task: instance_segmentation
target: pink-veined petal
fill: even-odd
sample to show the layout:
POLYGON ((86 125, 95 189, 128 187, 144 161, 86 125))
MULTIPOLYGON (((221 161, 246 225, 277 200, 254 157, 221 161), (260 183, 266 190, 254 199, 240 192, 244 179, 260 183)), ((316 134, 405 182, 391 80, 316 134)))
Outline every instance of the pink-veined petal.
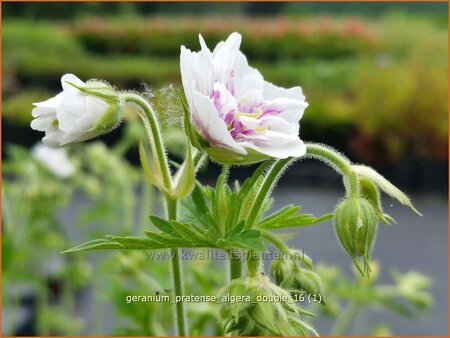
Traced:
POLYGON ((232 138, 230 133, 224 120, 221 119, 211 99, 208 97, 197 92, 193 92, 193 113, 192 118, 193 122, 197 127, 204 138, 209 142, 211 146, 224 147, 245 155, 246 153, 245 149, 241 146, 232 138))
POLYGON ((233 117, 235 112, 237 108, 237 104, 236 100, 223 84, 216 82, 214 85, 214 89, 212 97, 214 104, 222 119, 227 123, 227 119, 233 117))

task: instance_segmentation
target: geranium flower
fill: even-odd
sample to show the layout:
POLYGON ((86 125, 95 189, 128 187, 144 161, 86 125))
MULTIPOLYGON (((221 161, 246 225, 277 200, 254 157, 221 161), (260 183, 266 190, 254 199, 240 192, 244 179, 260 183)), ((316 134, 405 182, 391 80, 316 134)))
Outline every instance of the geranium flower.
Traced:
POLYGON ((59 147, 74 142, 81 142, 96 137, 109 131, 119 124, 120 120, 120 108, 118 104, 119 98, 111 87, 102 82, 91 82, 85 83, 72 74, 66 74, 61 79, 63 91, 54 97, 42 102, 33 104, 37 107, 32 110, 32 115, 35 119, 31 123, 31 128, 39 131, 43 131, 47 134, 42 140, 45 145, 52 147, 59 147))
POLYGON ((305 145, 299 137, 299 122, 307 105, 305 98, 300 87, 285 89, 265 81, 259 71, 249 66, 246 57, 239 49, 241 42, 241 35, 233 32, 225 42, 220 42, 212 53, 207 47, 201 35, 199 35, 201 50, 195 53, 182 46, 180 63, 183 87, 190 113, 190 122, 201 140, 192 144, 199 144, 214 160, 224 163, 253 163, 269 158, 279 158, 298 157, 304 155, 306 151, 305 145))

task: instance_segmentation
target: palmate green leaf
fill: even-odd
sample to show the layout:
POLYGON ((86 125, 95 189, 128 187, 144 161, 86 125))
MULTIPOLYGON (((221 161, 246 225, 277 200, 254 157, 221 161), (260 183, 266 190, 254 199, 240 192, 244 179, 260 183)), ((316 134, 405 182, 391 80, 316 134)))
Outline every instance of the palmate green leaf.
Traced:
POLYGON ((177 233, 179 238, 190 239, 198 245, 209 246, 215 243, 210 241, 205 235, 205 231, 201 231, 199 232, 197 228, 191 223, 183 223, 175 221, 171 221, 172 226, 177 233))
POLYGON ((259 251, 265 251, 265 246, 261 234, 263 233, 257 229, 251 229, 249 230, 245 230, 241 232, 231 235, 224 239, 220 239, 218 242, 219 247, 226 248, 237 247, 249 249, 259 251))
POLYGON ((213 236, 217 238, 221 236, 218 226, 212 215, 211 209, 209 207, 206 200, 207 196, 207 192, 200 185, 196 185, 191 195, 181 200, 179 206, 179 221, 186 223, 192 223, 206 230, 213 236))
POLYGON ((331 213, 325 214, 319 217, 315 217, 314 215, 310 214, 297 214, 301 208, 300 206, 288 205, 266 217, 257 225, 258 228, 265 229, 273 229, 290 227, 299 226, 306 226, 322 222, 331 218, 332 218, 333 214, 331 213))

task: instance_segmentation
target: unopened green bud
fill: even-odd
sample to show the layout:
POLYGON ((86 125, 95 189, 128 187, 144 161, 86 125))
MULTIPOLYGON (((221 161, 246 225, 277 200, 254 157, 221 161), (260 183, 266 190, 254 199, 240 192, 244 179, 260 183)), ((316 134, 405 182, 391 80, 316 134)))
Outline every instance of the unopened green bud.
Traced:
POLYGON ((317 334, 313 327, 308 324, 301 316, 310 316, 313 314, 298 306, 288 292, 277 286, 272 283, 267 276, 260 274, 253 277, 241 278, 235 279, 219 293, 219 297, 222 301, 222 305, 220 313, 225 329, 225 333, 230 333, 240 336, 265 336, 269 335, 282 336, 295 336, 313 334, 317 334), (244 297, 243 301, 233 300, 232 297, 244 297))
POLYGON ((334 221, 336 233, 339 240, 343 247, 351 257, 361 274, 367 274, 370 270, 369 263, 371 251, 372 250, 378 225, 377 220, 376 212, 372 204, 364 198, 348 198, 339 203, 336 209, 334 221), (360 268, 356 260, 357 255, 364 258, 364 273, 360 268))
POLYGON ((295 282, 294 287, 299 290, 303 290, 307 293, 313 295, 323 294, 323 283, 321 277, 316 273, 310 270, 298 268, 295 275, 295 282))
POLYGON ((271 267, 270 272, 273 278, 274 278, 277 285, 281 285, 285 280, 289 278, 293 271, 293 267, 292 260, 285 260, 281 258, 280 258, 273 260, 271 267))

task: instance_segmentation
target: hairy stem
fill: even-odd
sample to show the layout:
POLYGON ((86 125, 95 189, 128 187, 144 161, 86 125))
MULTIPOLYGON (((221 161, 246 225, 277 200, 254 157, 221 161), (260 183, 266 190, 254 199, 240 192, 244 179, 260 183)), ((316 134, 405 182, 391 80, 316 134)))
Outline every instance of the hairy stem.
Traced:
POLYGON ((252 228, 258 217, 260 213, 261 207, 270 193, 278 178, 288 164, 294 159, 289 158, 275 161, 269 170, 264 179, 259 190, 255 199, 251 207, 251 210, 247 219, 246 225, 246 229, 252 228))
POLYGON ((343 176, 344 185, 347 193, 347 197, 352 198, 357 198, 359 195, 359 184, 357 174, 352 170, 351 163, 348 159, 334 150, 325 146, 318 144, 306 144, 306 156, 322 161, 335 169, 340 172, 343 176))
POLYGON ((149 103, 139 95, 131 93, 125 93, 120 96, 125 103, 136 105, 139 109, 136 110, 140 118, 144 125, 152 152, 157 159, 161 170, 162 178, 165 187, 171 191, 172 187, 172 183, 168 161, 159 126, 155 112, 149 103))
POLYGON ((280 239, 275 235, 272 233, 267 231, 263 231, 261 236, 273 244, 279 251, 288 255, 293 258, 296 258, 295 254, 293 254, 287 245, 280 239))
POLYGON ((308 143, 306 146, 306 156, 320 160, 326 163, 339 171, 344 175, 348 175, 351 170, 350 166, 351 164, 349 160, 332 149, 319 144, 315 144, 308 143))
MULTIPOLYGON (((172 263, 172 267, 173 285, 175 296, 182 296, 184 293, 184 288, 181 267, 179 248, 171 248, 172 263)), ((187 332, 186 325, 186 319, 184 306, 184 302, 176 302, 175 306, 178 336, 186 336, 187 332)), ((177 220, 177 201, 170 198, 171 197, 166 196, 167 210, 169 220, 177 220)))
POLYGON ((229 254, 230 259, 229 263, 230 269, 230 281, 241 277, 242 273, 242 261, 240 255, 235 253, 231 251, 229 254))
POLYGON ((257 253, 252 250, 250 250, 248 254, 247 263, 248 275, 251 276, 256 276, 257 272, 258 273, 261 262, 258 253, 257 253))

